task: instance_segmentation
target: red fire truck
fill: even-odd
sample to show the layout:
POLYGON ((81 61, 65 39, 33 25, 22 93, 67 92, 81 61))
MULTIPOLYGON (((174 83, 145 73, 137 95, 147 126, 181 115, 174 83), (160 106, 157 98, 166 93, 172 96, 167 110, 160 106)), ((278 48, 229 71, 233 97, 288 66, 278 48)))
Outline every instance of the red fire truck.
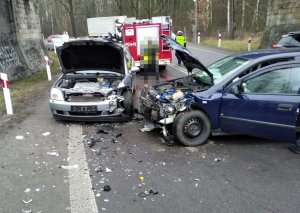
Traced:
POLYGON ((140 66, 142 58, 141 57, 141 53, 143 46, 148 39, 154 40, 158 41, 159 47, 159 66, 164 67, 168 64, 170 64, 172 59, 172 51, 167 45, 160 37, 162 34, 166 35, 170 37, 172 36, 172 21, 169 16, 161 16, 157 17, 153 17, 149 20, 135 20, 131 23, 123 23, 123 41, 126 46, 128 46, 131 54, 134 59, 134 66, 140 66))

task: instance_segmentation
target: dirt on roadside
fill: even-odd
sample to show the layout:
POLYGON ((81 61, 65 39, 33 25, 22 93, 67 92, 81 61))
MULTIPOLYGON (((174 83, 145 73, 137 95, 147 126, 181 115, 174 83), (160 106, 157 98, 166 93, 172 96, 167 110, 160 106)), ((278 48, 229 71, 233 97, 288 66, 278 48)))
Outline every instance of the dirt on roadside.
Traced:
MULTIPOLYGON (((13 111, 13 115, 8 115, 6 114, 6 110, 5 108, 0 111, 0 134, 6 131, 10 126, 14 125, 14 123, 22 121, 25 118, 32 113, 35 113, 30 110, 36 103, 36 99, 37 99, 45 95, 49 95, 51 86, 53 84, 53 80, 51 81, 45 81, 38 83, 33 87, 29 88, 24 88, 24 96, 17 98, 12 98, 13 111)), ((55 80, 59 76, 57 75, 58 76, 53 76, 55 80)))

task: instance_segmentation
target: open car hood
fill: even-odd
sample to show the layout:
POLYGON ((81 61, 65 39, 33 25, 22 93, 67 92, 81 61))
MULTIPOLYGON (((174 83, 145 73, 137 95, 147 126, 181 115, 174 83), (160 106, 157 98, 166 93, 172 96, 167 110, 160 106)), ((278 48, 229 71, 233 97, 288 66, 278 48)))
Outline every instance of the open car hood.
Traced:
POLYGON ((178 51, 178 55, 181 59, 183 61, 184 65, 187 69, 187 70, 190 74, 194 68, 198 68, 202 70, 208 74, 211 78, 213 78, 213 74, 196 58, 193 56, 191 52, 171 38, 165 35, 161 35, 161 37, 168 45, 171 48, 178 51))
POLYGON ((62 72, 65 74, 70 73, 81 70, 100 70, 111 71, 123 74, 125 73, 124 67, 123 54, 123 50, 121 46, 112 42, 103 40, 98 40, 75 40, 65 43, 57 49, 57 54, 60 61, 62 72))

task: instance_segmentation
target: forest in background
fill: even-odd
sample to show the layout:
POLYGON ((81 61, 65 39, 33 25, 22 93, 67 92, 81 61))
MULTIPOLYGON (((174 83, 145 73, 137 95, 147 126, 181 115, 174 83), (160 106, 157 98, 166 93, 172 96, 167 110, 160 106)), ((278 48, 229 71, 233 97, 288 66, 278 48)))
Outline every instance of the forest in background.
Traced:
POLYGON ((39 0, 39 10, 42 32, 45 37, 52 34, 59 34, 64 31, 68 31, 71 37, 87 36, 87 18, 105 16, 114 16, 125 15, 128 17, 135 17, 139 19, 149 18, 155 16, 171 16, 173 23, 173 31, 176 32, 179 30, 186 31, 187 39, 192 40, 193 31, 196 18, 197 22, 197 32, 201 32, 201 37, 217 37, 219 30, 224 38, 243 38, 250 35, 255 36, 261 35, 265 29, 268 5, 270 0, 176 0, 39 0))

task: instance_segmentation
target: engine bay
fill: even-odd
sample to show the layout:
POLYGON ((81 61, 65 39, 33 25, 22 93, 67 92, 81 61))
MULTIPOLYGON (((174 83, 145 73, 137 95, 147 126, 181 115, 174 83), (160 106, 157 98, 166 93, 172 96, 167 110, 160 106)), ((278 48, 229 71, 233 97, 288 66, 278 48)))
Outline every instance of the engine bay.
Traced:
POLYGON ((120 76, 113 76, 105 77, 99 76, 95 77, 87 76, 89 77, 71 78, 62 78, 57 84, 59 88, 63 91, 64 95, 66 101, 76 102, 95 101, 102 101, 111 96, 117 94, 117 88, 121 81, 120 76))
MULTIPOLYGON (((184 78, 178 79, 161 84, 153 87, 154 88, 156 93, 155 95, 157 98, 159 94, 159 100, 162 102, 177 101, 183 99, 184 95, 184 93, 188 92, 190 93, 200 91, 207 89, 199 84, 195 79, 190 76, 184 78)), ((151 92, 154 93, 154 91, 151 92)))

